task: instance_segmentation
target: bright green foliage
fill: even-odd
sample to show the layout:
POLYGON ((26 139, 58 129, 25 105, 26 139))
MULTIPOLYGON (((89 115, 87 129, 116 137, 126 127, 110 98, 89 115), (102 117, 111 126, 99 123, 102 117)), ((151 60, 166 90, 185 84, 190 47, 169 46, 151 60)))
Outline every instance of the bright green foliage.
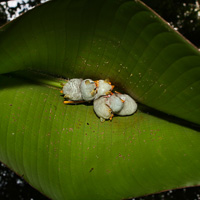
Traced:
MULTIPOLYGON (((29 183, 43 193, 53 199, 120 199, 134 197, 169 189, 200 184, 200 136, 198 129, 200 122, 200 55, 197 49, 190 44, 180 35, 171 28, 158 16, 139 1, 93 0, 55 0, 36 8, 0 29, 0 74, 0 110, 0 159, 18 174, 23 175, 29 183), (108 78, 123 91, 128 93, 140 103, 145 104, 140 110, 148 110, 149 114, 139 110, 135 115, 127 117, 115 117, 112 122, 101 123, 94 113, 92 106, 84 105, 63 105, 63 98, 57 89, 31 81, 34 77, 30 76, 30 81, 7 73, 28 69, 37 70, 57 76, 73 78, 77 77, 97 79, 103 79, 108 78), (156 112, 153 117, 154 112, 149 106, 166 114, 156 112), (197 125, 196 131, 192 125, 191 122, 197 125), (167 113, 179 118, 171 117, 167 113)), ((42 83, 49 83, 41 80, 42 83)))
POLYGON ((158 17, 138 1, 127 1, 103 0, 93 1, 89 0, 69 1, 58 0, 47 3, 40 7, 29 12, 3 28, 0 37, 0 57, 1 73, 4 73, 28 68, 37 69, 50 73, 57 74, 67 77, 92 77, 96 79, 108 77, 117 85, 133 96, 142 103, 151 107, 196 123, 200 123, 200 119, 199 114, 200 110, 199 103, 200 99, 199 74, 200 53, 191 45, 158 17))

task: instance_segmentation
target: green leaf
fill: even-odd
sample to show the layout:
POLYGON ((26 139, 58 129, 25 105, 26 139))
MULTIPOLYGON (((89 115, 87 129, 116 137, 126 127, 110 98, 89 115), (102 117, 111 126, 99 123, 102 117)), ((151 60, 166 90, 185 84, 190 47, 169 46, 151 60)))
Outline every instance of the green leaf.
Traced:
POLYGON ((199 51, 178 34, 158 16, 150 10, 139 1, 132 1, 98 0, 94 1, 90 0, 68 1, 57 0, 45 4, 31 11, 4 27, 0 35, 0 61, 1 69, 0 73, 5 73, 28 68, 41 70, 50 73, 60 75, 64 77, 89 77, 97 79, 108 77, 117 85, 133 96, 140 102, 148 106, 164 112, 199 124, 200 120, 199 114, 200 110, 199 104, 200 98, 200 85, 199 81, 200 73, 199 67, 200 59, 200 55, 199 51))
POLYGON ((19 174, 23 176, 30 184, 46 195, 53 199, 117 199, 128 198, 147 194, 174 188, 200 184, 200 174, 199 170, 200 162, 199 156, 200 152, 199 144, 200 134, 196 131, 138 111, 135 115, 128 117, 115 117, 112 122, 101 123, 95 115, 93 111, 93 106, 82 105, 70 106, 63 105, 63 99, 58 90, 12 78, 1 76, 1 84, 8 83, 0 91, 0 97, 1 101, 0 108, 2 114, 0 118, 1 123, 0 150, 1 160, 19 174))
POLYGON ((199 97, 200 91, 200 56, 199 51, 175 31, 151 10, 139 1, 91 0, 81 0, 71 1, 53 0, 28 12, 0 29, 0 103, 0 160, 24 178, 34 187, 52 199, 119 199, 130 198, 175 188, 200 185, 199 158, 200 150, 199 145, 200 137, 199 130, 200 116, 199 97), (42 71, 55 77, 59 76, 72 78, 77 77, 99 79, 109 78, 115 85, 135 98, 139 103, 143 104, 135 115, 127 117, 115 117, 112 122, 101 123, 94 113, 91 105, 85 105, 67 106, 63 104, 63 99, 58 90, 50 85, 57 86, 60 80, 56 78, 47 79, 32 72, 27 73, 22 72, 17 76, 10 72, 29 69, 42 71))

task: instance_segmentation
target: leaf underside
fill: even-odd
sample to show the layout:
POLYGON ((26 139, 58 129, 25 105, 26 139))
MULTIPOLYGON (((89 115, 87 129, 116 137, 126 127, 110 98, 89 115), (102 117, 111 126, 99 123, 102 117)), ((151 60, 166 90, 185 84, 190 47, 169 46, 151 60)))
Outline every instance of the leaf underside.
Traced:
POLYGON ((200 55, 197 49, 190 44, 152 11, 139 1, 89 0, 66 1, 59 0, 46 3, 28 12, 0 29, 0 75, 0 138, 0 159, 18 174, 23 176, 31 185, 52 199, 124 199, 181 187, 200 185, 200 150, 199 146, 200 136, 198 129, 193 129, 187 125, 194 122, 197 126, 200 122, 200 79, 200 55), (125 117, 114 117, 112 122, 101 123, 94 113, 92 105, 65 105, 58 89, 20 78, 7 73, 31 69, 58 76, 73 78, 77 77, 97 79, 109 78, 114 84, 133 97, 143 105, 165 113, 164 117, 152 115, 151 108, 147 114, 139 110, 133 116, 125 117), (167 114, 180 118, 181 123, 175 123, 167 114))

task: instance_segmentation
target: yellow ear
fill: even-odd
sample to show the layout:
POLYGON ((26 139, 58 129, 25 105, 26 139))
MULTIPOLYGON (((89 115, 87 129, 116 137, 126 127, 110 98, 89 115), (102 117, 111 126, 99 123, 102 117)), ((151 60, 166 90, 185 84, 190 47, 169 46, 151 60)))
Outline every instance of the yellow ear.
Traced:
POLYGON ((106 94, 107 95, 111 95, 113 93, 111 91, 107 91, 106 94))
POLYGON ((90 82, 91 81, 87 80, 85 82, 86 85, 90 84, 90 82))
POLYGON ((64 95, 64 98, 70 99, 70 95, 66 95, 68 94, 64 95))
POLYGON ((95 81, 94 80, 96 87, 99 87, 99 80, 95 81))
POLYGON ((108 78, 104 80, 106 83, 111 84, 110 80, 108 78))
POLYGON ((91 94, 93 97, 96 93, 96 90, 93 89, 91 92, 91 94))

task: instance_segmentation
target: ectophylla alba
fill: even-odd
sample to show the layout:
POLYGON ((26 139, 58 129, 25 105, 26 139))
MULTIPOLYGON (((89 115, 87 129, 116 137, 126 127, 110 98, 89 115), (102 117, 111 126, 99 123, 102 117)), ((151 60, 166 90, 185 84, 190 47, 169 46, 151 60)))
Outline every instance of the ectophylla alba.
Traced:
POLYGON ((112 120, 115 114, 116 115, 124 116, 127 115, 132 115, 137 109, 137 105, 136 103, 129 95, 116 92, 113 93, 112 91, 114 87, 108 79, 104 80, 100 80, 94 81, 91 79, 87 79, 83 80, 83 79, 74 78, 67 81, 63 86, 61 93, 63 93, 66 100, 63 102, 66 104, 75 104, 89 102, 93 101, 94 108, 95 114, 99 117, 101 122, 103 122, 106 120, 112 120))
POLYGON ((61 92, 62 93, 64 94, 64 98, 68 100, 63 102, 66 104, 74 104, 78 103, 89 102, 101 96, 111 94, 111 92, 114 87, 114 85, 111 85, 111 84, 108 79, 104 80, 100 80, 94 81, 90 79, 84 79, 86 80, 75 78, 67 81, 67 83, 63 85, 63 88, 61 92))
POLYGON ((137 108, 137 104, 134 99, 129 96, 130 95, 124 94, 117 93, 116 95, 122 100, 124 101, 124 105, 122 109, 118 112, 115 114, 123 116, 128 115, 132 115, 135 111, 136 113, 137 108))
POLYGON ((111 85, 111 82, 107 79, 105 80, 99 80, 95 81, 97 86, 97 94, 95 95, 95 99, 99 98, 100 96, 107 95, 111 94, 112 89, 113 91, 114 85, 111 85))
POLYGON ((97 98, 99 99, 94 100, 94 110, 96 114, 100 119, 101 122, 103 122, 107 119, 113 120, 112 119, 113 115, 114 116, 111 109, 110 110, 109 105, 108 107, 106 103, 107 101, 107 97, 101 96, 103 97, 97 98))
POLYGON ((85 79, 87 80, 83 80, 80 85, 81 95, 82 93, 83 100, 88 101, 92 101, 94 99, 97 92, 96 88, 97 90, 96 84, 93 80, 89 79, 85 79))
POLYGON ((129 95, 117 93, 113 93, 110 95, 106 96, 102 96, 96 100, 94 100, 94 110, 97 116, 100 118, 100 119, 102 123, 104 118, 104 122, 107 118, 108 119, 112 120, 114 114, 117 115, 123 116, 132 115, 137 109, 137 105, 136 103, 129 95))
POLYGON ((73 103, 77 103, 81 101, 82 103, 83 99, 82 97, 80 85, 83 80, 84 79, 79 79, 75 78, 68 80, 63 86, 63 90, 62 88, 61 92, 64 96, 64 98, 70 100, 68 101, 64 101, 65 104, 73 103))
POLYGON ((124 105, 124 100, 120 99, 115 93, 112 93, 112 94, 108 96, 106 103, 107 106, 111 109, 113 113, 117 113, 122 110, 122 109, 124 105))

